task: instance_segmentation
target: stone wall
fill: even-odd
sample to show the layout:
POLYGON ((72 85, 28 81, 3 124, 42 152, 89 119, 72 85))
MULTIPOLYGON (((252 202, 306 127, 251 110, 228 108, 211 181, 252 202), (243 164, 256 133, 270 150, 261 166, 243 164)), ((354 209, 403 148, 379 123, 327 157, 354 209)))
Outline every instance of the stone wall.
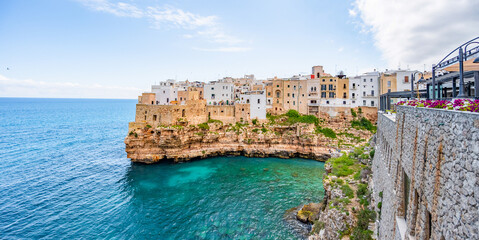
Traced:
POLYGON ((236 121, 235 120, 235 106, 233 105, 220 105, 212 106, 214 105, 209 105, 207 106, 206 106, 208 117, 211 119, 219 120, 226 124, 232 123, 233 125, 236 121))
POLYGON ((379 214, 376 225, 379 239, 479 239, 479 114, 475 113, 451 111, 439 109, 416 108, 405 106, 399 106, 396 115, 379 114, 378 121, 376 152, 373 162, 373 203, 379 214), (376 205, 382 201, 381 209, 376 205))

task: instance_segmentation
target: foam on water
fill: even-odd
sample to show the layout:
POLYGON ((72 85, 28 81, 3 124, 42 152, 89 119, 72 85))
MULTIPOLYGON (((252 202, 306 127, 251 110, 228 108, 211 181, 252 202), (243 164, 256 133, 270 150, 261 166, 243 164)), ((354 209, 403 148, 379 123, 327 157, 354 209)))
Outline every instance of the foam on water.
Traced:
POLYGON ((126 157, 123 140, 127 133, 128 122, 134 119, 136 101, 130 100, 25 99, 14 99, 0 98, 0 157, 0 194, 0 238, 57 239, 61 238, 182 239, 278 239, 295 239, 299 237, 287 223, 284 217, 285 211, 300 204, 321 200, 324 192, 321 180, 324 167, 322 163, 301 159, 292 159, 229 157, 212 158, 180 164, 162 163, 154 165, 132 164, 126 157))

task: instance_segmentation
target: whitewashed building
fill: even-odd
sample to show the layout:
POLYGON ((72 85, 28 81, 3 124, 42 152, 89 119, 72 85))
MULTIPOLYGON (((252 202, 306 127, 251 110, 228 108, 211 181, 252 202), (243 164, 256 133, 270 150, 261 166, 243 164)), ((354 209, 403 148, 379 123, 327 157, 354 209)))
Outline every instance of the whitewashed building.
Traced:
POLYGON ((177 101, 178 93, 178 89, 175 85, 175 80, 170 79, 164 82, 161 82, 157 85, 152 85, 151 90, 152 88, 151 92, 156 94, 156 104, 161 105, 166 105, 171 104, 172 101, 177 101))
POLYGON ((204 87, 204 97, 208 105, 230 105, 234 104, 234 84, 231 82, 215 81, 217 82, 210 82, 209 84, 205 84, 204 87))
POLYGON ((380 73, 378 72, 369 72, 361 75, 360 90, 359 89, 360 92, 357 106, 362 106, 377 107, 379 104, 379 89, 380 73))
POLYGON ((246 104, 250 104, 250 119, 257 119, 262 120, 266 119, 266 96, 265 91, 251 91, 244 94, 241 94, 240 97, 239 103, 246 104))

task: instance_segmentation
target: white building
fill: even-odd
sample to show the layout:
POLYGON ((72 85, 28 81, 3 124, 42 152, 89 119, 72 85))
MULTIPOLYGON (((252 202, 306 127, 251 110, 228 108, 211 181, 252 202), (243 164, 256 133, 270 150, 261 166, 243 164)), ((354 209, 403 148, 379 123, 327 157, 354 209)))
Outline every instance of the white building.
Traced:
POLYGON ((157 85, 152 85, 152 89, 151 92, 156 94, 156 104, 161 105, 166 105, 171 104, 172 101, 177 101, 178 93, 178 89, 175 85, 175 81, 170 79, 164 82, 161 82, 157 85))
POLYGON ((231 82, 215 81, 217 82, 211 82, 208 84, 204 85, 204 97, 208 105, 230 105, 234 104, 234 84, 231 82))
POLYGON ((369 72, 363 74, 359 76, 351 77, 349 80, 349 87, 350 85, 349 94, 349 98, 351 101, 351 107, 357 107, 364 106, 373 107, 377 107, 379 103, 379 90, 380 72, 369 72))
POLYGON ((239 103, 248 104, 250 104, 250 119, 258 119, 262 120, 266 119, 266 98, 265 91, 253 91, 242 94, 241 93, 239 103))
POLYGON ((361 75, 360 91, 359 102, 358 106, 362 106, 377 107, 379 103, 379 89, 380 73, 378 72, 369 72, 361 75))
POLYGON ((410 91, 411 89, 411 74, 412 74, 417 71, 406 70, 402 70, 400 69, 393 71, 396 73, 396 77, 397 91, 410 91))

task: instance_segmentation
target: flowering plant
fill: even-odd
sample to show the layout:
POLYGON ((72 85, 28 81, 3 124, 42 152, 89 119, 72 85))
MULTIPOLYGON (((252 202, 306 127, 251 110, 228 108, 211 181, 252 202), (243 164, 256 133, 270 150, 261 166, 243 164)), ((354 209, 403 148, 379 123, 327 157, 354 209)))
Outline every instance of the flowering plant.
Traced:
POLYGON ((463 111, 479 112, 479 100, 465 99, 455 99, 451 101, 447 100, 417 100, 413 100, 403 101, 398 102, 396 105, 402 105, 418 107, 435 108, 463 111))

